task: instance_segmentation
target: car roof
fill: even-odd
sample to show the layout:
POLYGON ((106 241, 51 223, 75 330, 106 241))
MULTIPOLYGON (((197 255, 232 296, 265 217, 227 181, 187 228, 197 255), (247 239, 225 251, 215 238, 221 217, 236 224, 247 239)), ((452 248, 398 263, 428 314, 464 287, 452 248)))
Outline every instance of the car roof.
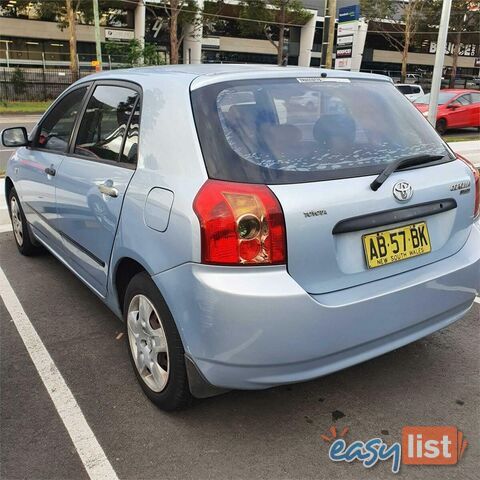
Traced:
POLYGON ((150 83, 160 76, 175 76, 180 81, 191 83, 195 80, 195 89, 206 84, 238 79, 293 77, 317 77, 326 76, 330 78, 358 78, 389 82, 393 83, 391 79, 384 75, 361 73, 339 70, 332 70, 308 67, 301 67, 293 66, 285 67, 274 65, 242 64, 198 64, 196 65, 177 65, 142 67, 137 67, 125 69, 111 70, 89 75, 83 78, 78 82, 106 79, 130 80, 141 84, 150 83))
POLYGON ((441 89, 441 92, 453 93, 455 94, 472 93, 478 93, 478 90, 466 89, 441 89))

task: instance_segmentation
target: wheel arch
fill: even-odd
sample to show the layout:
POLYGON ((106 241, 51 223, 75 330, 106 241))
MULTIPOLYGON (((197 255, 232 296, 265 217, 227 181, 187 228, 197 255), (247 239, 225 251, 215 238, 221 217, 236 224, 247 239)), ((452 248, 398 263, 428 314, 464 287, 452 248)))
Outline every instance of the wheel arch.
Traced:
POLYGON ((142 264, 130 257, 123 257, 118 261, 114 272, 113 281, 116 293, 118 303, 121 313, 123 313, 124 307, 124 299, 127 287, 133 277, 139 273, 144 272, 148 273, 148 271, 142 264))
POLYGON ((10 208, 8 200, 11 191, 14 187, 13 181, 7 176, 5 179, 5 196, 8 207, 9 210, 10 208))

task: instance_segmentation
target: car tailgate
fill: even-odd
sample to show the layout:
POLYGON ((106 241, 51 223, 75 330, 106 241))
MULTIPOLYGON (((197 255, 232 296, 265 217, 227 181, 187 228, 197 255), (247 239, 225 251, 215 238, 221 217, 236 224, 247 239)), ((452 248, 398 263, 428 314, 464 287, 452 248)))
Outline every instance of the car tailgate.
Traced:
POLYGON ((284 212, 287 234, 288 272, 310 294, 319 294, 343 289, 394 275, 438 261, 455 253, 466 243, 473 221, 474 187, 470 170, 463 162, 457 160, 443 164, 395 172, 387 180, 378 191, 372 191, 369 184, 376 178, 371 176, 310 183, 269 186, 280 202, 284 212), (373 233, 421 222, 426 222, 432 250, 428 253, 373 268, 367 266, 362 236, 373 233), (350 231, 336 227, 340 222, 357 217, 367 218, 371 215, 423 204, 437 205, 435 213, 427 211, 403 221, 401 214, 389 224, 375 222, 376 227, 350 231), (400 202, 393 195, 393 186, 400 181, 407 181, 413 187, 413 197, 408 201, 400 202), (448 209, 443 203, 439 200, 448 200, 448 209))

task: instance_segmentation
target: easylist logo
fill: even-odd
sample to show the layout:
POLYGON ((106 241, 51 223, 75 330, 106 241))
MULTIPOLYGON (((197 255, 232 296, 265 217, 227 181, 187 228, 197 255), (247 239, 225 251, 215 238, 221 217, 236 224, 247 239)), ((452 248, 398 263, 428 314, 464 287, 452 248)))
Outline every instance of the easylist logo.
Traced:
POLYGON ((338 436, 335 427, 330 428, 331 436, 321 435, 323 440, 331 444, 329 450, 329 459, 335 462, 349 462, 357 461, 361 462, 365 468, 370 468, 380 462, 391 462, 391 473, 398 473, 401 465, 456 465, 462 457, 468 444, 462 432, 454 426, 407 426, 402 428, 402 437, 401 442, 395 442, 389 445, 380 438, 372 438, 367 441, 356 440, 348 444, 344 438, 350 429, 346 428, 338 436))
POLYGON ((463 437, 463 433, 453 426, 407 426, 402 429, 402 438, 403 464, 414 465, 456 465, 462 456, 468 443, 463 437))

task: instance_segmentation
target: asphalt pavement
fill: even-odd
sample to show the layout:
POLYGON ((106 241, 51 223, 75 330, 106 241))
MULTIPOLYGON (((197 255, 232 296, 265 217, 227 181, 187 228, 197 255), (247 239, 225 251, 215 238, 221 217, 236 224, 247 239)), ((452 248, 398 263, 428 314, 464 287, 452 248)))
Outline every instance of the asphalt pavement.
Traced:
MULTIPOLYGON (((226 479, 384 479, 392 476, 389 462, 384 462, 367 471, 360 463, 334 463, 328 459, 328 445, 321 438, 334 425, 339 432, 348 426, 347 441, 379 437, 389 444, 401 440, 401 428, 406 425, 456 425, 470 443, 460 463, 453 467, 402 466, 397 478, 414 479, 476 479, 480 462, 480 377, 479 373, 480 304, 476 303, 462 320, 424 339, 370 361, 314 381, 257 392, 232 392, 198 402, 189 410, 170 414, 160 411, 146 399, 138 385, 128 359, 123 324, 72 274, 50 254, 27 258, 17 253, 12 232, 0 232, 0 267, 19 302, 76 401, 97 440, 119 479, 226 479)), ((10 314, 0 299, 0 479, 88 479, 76 446, 71 439, 22 341, 10 314)))
MULTIPOLYGON (((29 259, 17 252, 9 225, 0 225, 0 267, 20 304, 82 413, 84 419, 119 479, 160 479, 383 479, 394 477, 408 479, 477 479, 480 460, 480 327, 480 303, 476 303, 463 319, 440 332, 383 356, 314 381, 257 392, 232 392, 195 403, 190 410, 165 414, 147 400, 138 385, 128 359, 124 326, 80 281, 52 256, 46 253, 29 259), (401 428, 407 425, 456 425, 470 443, 458 466, 402 466, 399 474, 392 475, 390 462, 383 462, 368 470, 359 463, 335 463, 328 459, 328 444, 321 438, 334 425, 339 432, 348 426, 347 442, 380 437, 388 444, 401 440, 401 428)), ((80 479, 89 478, 78 447, 65 423, 65 413, 52 402, 52 391, 47 389, 22 339, 2 298, 0 304, 0 479, 80 479)))

